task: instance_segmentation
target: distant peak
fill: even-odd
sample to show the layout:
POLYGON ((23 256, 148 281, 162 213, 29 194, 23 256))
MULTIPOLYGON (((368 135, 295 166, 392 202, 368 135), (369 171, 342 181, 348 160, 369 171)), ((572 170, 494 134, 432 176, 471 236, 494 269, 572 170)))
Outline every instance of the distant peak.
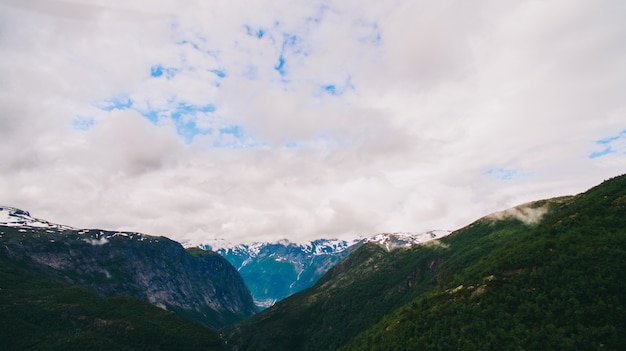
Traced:
POLYGON ((31 228, 54 228, 59 230, 74 229, 71 227, 52 223, 44 220, 33 218, 29 212, 21 209, 5 206, 0 206, 0 225, 12 227, 31 228))
POLYGON ((431 230, 426 232, 418 233, 397 232, 393 233, 383 233, 361 239, 361 242, 366 243, 375 243, 389 251, 399 248, 412 246, 419 244, 423 244, 435 239, 439 239, 450 234, 452 232, 448 230, 431 230))
POLYGON ((244 251, 253 257, 257 254, 264 248, 271 245, 279 245, 285 247, 295 247, 299 248, 303 251, 318 255, 340 252, 360 243, 376 243, 389 251, 396 248, 405 247, 425 243, 434 239, 439 239, 451 233, 449 230, 432 230, 427 232, 415 233, 400 232, 388 233, 382 233, 367 237, 360 237, 349 241, 340 239, 317 239, 303 243, 298 243, 285 239, 275 241, 234 244, 222 239, 213 239, 199 246, 207 249, 227 251, 244 251))

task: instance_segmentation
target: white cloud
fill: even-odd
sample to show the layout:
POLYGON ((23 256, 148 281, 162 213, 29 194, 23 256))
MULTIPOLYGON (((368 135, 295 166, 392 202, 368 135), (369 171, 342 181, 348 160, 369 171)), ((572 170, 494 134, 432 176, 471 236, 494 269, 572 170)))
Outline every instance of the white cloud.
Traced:
POLYGON ((611 142, 613 152, 603 154, 602 140, 620 135, 626 128, 624 93, 626 86, 626 58, 624 4, 607 1, 460 2, 395 1, 365 6, 362 2, 222 1, 95 2, 73 1, 4 1, 0 6, 0 91, 1 203, 30 210, 35 216, 74 226, 138 231, 196 242, 216 237, 236 241, 288 238, 294 240, 395 231, 423 231, 434 228, 453 229, 490 212, 540 198, 579 192, 625 169, 623 137, 611 142), (157 68, 165 72, 159 77, 150 76, 157 68))

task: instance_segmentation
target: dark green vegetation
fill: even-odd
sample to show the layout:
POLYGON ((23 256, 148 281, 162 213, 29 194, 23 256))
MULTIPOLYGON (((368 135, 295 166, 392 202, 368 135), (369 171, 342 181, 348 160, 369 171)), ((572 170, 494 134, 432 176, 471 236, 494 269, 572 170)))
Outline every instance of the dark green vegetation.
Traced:
POLYGON ((125 233, 96 230, 77 230, 61 228, 16 227, 0 226, 0 255, 15 262, 30 261, 33 268, 46 268, 46 272, 60 278, 65 282, 85 287, 102 296, 132 296, 168 310, 209 327, 216 329, 237 322, 254 314, 256 310, 249 292, 237 271, 222 257, 212 252, 195 249, 186 250, 178 243, 163 237, 155 237, 134 233, 125 233))
POLYGON ((28 212, 3 207, 4 215, 25 221, 0 226, 0 350, 223 350, 222 341, 214 330, 252 315, 256 312, 250 293, 234 267, 216 253, 195 248, 185 250, 180 244, 163 237, 155 237, 134 233, 125 233, 94 230, 78 230, 44 223, 29 227, 28 212))
POLYGON ((444 238, 426 245, 388 253, 374 245, 365 245, 329 271, 314 287, 292 296, 228 331, 229 344, 238 350, 458 350, 617 350, 626 345, 626 312, 624 308, 626 291, 626 176, 619 176, 577 196, 540 201, 484 218, 444 238))
POLYGON ((626 283, 626 176, 619 176, 577 196, 538 201, 486 217, 446 237, 423 245, 389 252, 374 244, 364 244, 327 272, 314 286, 290 297, 238 325, 222 330, 227 342, 222 344, 214 331, 181 317, 219 321, 222 326, 241 318, 242 300, 233 296, 248 296, 246 304, 251 304, 249 293, 228 295, 241 279, 231 265, 214 253, 197 249, 185 249, 167 239, 144 236, 132 237, 111 233, 65 230, 60 234, 36 229, 0 228, 0 350, 170 350, 367 350, 620 350, 626 343, 626 283), (202 291, 222 302, 202 306, 184 298, 202 291), (165 305, 169 311, 158 308, 144 301, 165 305))
POLYGON ((65 283, 54 271, 26 259, 18 261, 9 258, 2 252, 0 256, 0 350, 155 350, 223 350, 222 345, 216 333, 204 327, 132 297, 100 297, 89 289, 65 283))

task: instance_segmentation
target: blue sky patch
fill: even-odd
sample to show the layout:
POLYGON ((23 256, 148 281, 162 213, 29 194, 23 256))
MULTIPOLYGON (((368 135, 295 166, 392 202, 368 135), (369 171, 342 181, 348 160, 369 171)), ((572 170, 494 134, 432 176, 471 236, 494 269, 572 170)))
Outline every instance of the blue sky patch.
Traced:
POLYGON ((282 54, 281 54, 278 60, 278 62, 274 67, 275 70, 279 72, 281 76, 284 76, 286 73, 284 68, 285 62, 285 60, 282 54))
POLYGON ((151 110, 152 111, 148 111, 140 112, 140 114, 149 120, 153 123, 156 124, 158 121, 159 116, 157 111, 151 110))
POLYGON ((154 78, 158 78, 164 76, 167 80, 174 78, 176 74, 177 74, 179 70, 175 68, 169 67, 164 67, 160 65, 155 65, 150 68, 150 75, 154 78))
POLYGON ((214 73, 216 75, 220 78, 224 78, 226 77, 226 73, 222 70, 213 69, 215 70, 210 70, 210 72, 214 73))
POLYGON ((72 122, 72 127, 77 130, 86 131, 90 130, 95 124, 95 120, 91 117, 83 116, 76 116, 76 117, 72 122))
POLYGON ((211 134, 211 129, 203 130, 199 129, 194 121, 184 121, 180 120, 176 122, 176 127, 178 135, 183 138, 186 144, 190 144, 193 140, 195 136, 200 135, 204 135, 211 134))
MULTIPOLYGON (((246 134, 242 126, 230 123, 222 117, 216 114, 217 107, 213 103, 203 104, 198 104, 168 100, 166 106, 154 107, 147 100, 145 104, 135 105, 128 96, 122 96, 105 101, 99 108, 106 111, 129 109, 135 111, 155 125, 159 125, 163 123, 172 123, 176 130, 176 134, 187 144, 191 144, 197 135, 210 135, 214 136, 213 148, 229 148, 233 149, 259 147, 266 145, 259 142, 254 138, 246 134)), ((77 130, 89 130, 96 122, 92 117, 76 116, 72 123, 72 127, 77 130)))
POLYGON ((340 95, 340 94, 337 89, 335 85, 334 84, 330 84, 323 87, 323 90, 330 94, 331 95, 335 96, 340 95))
POLYGON ((362 34, 359 36, 358 40, 364 43, 371 44, 378 46, 382 43, 382 34, 378 23, 374 22, 367 22, 363 21, 363 22, 354 23, 361 31, 362 34))
POLYGON ((160 66, 152 66, 150 72, 151 76, 155 78, 160 77, 163 75, 163 68, 160 66))
POLYGON ((129 97, 125 96, 121 96, 121 97, 114 98, 106 101, 104 105, 101 109, 106 111, 119 110, 123 110, 131 108, 133 106, 133 102, 129 97))
MULTIPOLYGON (((605 156, 610 154, 617 153, 620 146, 617 144, 626 140, 626 130, 623 130, 622 132, 614 136, 607 137, 596 141, 596 144, 603 147, 601 151, 595 151, 591 152, 588 156, 589 159, 593 159, 605 156)), ((626 153, 626 150, 621 150, 625 153, 626 153)))
POLYGON ((279 72, 279 73, 284 78, 287 72, 286 71, 285 66, 287 62, 285 57, 288 49, 291 54, 299 54, 307 56, 307 53, 300 47, 298 47, 299 37, 296 35, 285 33, 283 35, 283 41, 280 54, 278 60, 278 62, 274 65, 274 69, 279 72))
POLYGON ((510 181, 522 178, 528 177, 530 174, 519 168, 515 169, 507 168, 502 168, 498 167, 496 168, 492 168, 487 170, 484 174, 495 178, 503 182, 510 181))
POLYGON ((219 129, 219 136, 213 143, 213 148, 230 149, 243 149, 267 146, 267 143, 262 143, 257 141, 251 136, 246 134, 242 126, 238 125, 229 125, 219 129))
POLYGON ((351 76, 348 76, 344 84, 329 84, 321 86, 322 92, 323 93, 333 96, 340 96, 344 94, 347 90, 355 90, 354 86, 351 82, 351 76))
MULTIPOLYGON (((139 113, 153 124, 158 124, 161 118, 170 118, 175 122, 177 132, 188 144, 192 141, 195 135, 201 134, 203 135, 212 133, 210 129, 205 129, 197 127, 193 117, 185 118, 188 115, 193 115, 197 113, 211 113, 215 112, 216 108, 214 104, 199 105, 195 105, 183 102, 179 103, 172 108, 166 109, 151 109, 149 102, 146 110, 135 107, 133 101, 125 96, 107 100, 101 109, 105 111, 133 109, 139 113)), ((91 128, 95 122, 92 118, 78 117, 72 122, 72 126, 76 129, 81 130, 87 130, 91 128)))
POLYGON ((298 40, 298 36, 296 35, 288 34, 286 33, 282 36, 284 36, 283 47, 283 49, 288 46, 295 46, 298 40))
POLYGON ((219 129, 220 135, 229 134, 237 138, 239 138, 243 137, 243 132, 240 126, 236 125, 230 125, 232 126, 224 127, 219 129))
POLYGON ((212 104, 202 105, 194 105, 183 102, 177 104, 176 109, 172 113, 172 118, 177 119, 184 115, 188 114, 192 114, 198 112, 208 113, 211 112, 215 112, 216 107, 212 104))
POLYGON ((245 30, 247 35, 255 37, 259 39, 262 39, 265 34, 265 31, 262 29, 254 29, 250 26, 248 25, 244 25, 245 30))
POLYGON ((187 40, 181 40, 176 43, 176 44, 181 45, 189 45, 193 48, 197 50, 199 50, 199 46, 195 43, 191 41, 187 40))
POLYGON ((299 147, 299 144, 296 142, 295 142, 291 141, 293 142, 288 142, 284 144, 284 147, 290 149, 295 149, 299 147))
POLYGON ((183 118, 187 115, 192 115, 199 112, 204 113, 210 113, 215 112, 216 108, 213 104, 201 105, 195 105, 183 102, 179 103, 171 114, 171 117, 174 121, 176 125, 177 133, 184 139, 186 143, 191 143, 196 135, 204 135, 211 134, 212 130, 198 127, 193 118, 183 118))
POLYGON ((590 153, 588 157, 591 159, 593 159, 607 155, 613 153, 617 152, 610 147, 612 146, 607 146, 604 150, 600 151, 597 151, 590 153))

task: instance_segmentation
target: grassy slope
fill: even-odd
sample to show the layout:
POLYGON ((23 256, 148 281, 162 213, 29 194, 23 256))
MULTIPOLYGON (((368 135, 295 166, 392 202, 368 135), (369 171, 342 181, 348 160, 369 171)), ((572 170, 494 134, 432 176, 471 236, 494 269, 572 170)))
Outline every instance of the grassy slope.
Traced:
POLYGON ((52 278, 55 273, 28 261, 18 262, 9 259, 0 252, 0 350, 7 350, 165 350, 222 350, 221 340, 213 331, 186 320, 170 312, 162 310, 138 299, 125 297, 103 298, 82 287, 68 285, 59 280, 52 278))
POLYGON ((449 350, 470 349, 493 350, 621 350, 626 344, 626 312, 624 305, 626 294, 624 279, 626 275, 626 177, 622 176, 606 182, 577 197, 571 202, 543 220, 540 225, 514 238, 507 244, 483 256, 480 260, 457 272, 453 280, 403 306, 351 341, 343 350, 449 350))

